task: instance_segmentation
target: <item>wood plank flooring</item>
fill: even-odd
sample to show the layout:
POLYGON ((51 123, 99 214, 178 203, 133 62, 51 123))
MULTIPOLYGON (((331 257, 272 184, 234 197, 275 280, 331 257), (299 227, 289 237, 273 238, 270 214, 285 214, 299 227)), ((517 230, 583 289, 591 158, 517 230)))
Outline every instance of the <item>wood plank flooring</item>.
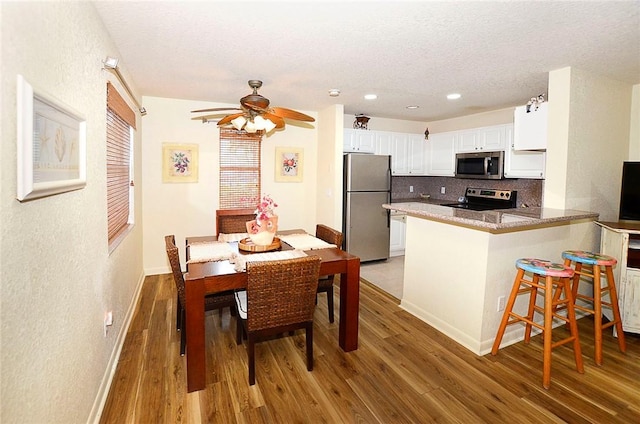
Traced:
MULTIPOLYGON (((328 324, 325 295, 320 295, 314 325, 314 371, 306 371, 304 332, 259 343, 256 347, 256 385, 249 387, 246 348, 235 344, 235 320, 228 311, 208 313, 206 321, 207 341, 207 385, 204 391, 186 393, 185 358, 179 355, 179 334, 175 329, 175 288, 170 274, 146 277, 140 301, 124 345, 118 366, 101 419, 102 423, 463 423, 640 423, 640 336, 627 334, 627 353, 622 355, 609 331, 604 338, 604 365, 596 367, 593 360, 593 321, 587 317, 578 322, 585 365, 585 375, 576 373, 572 351, 564 345, 553 352, 551 389, 542 388, 542 347, 539 335, 528 345, 521 343, 502 349, 497 356, 477 356, 398 307, 397 300, 367 282, 361 284, 359 349, 348 354, 338 347, 338 309, 335 324, 328 324)), ((339 306, 339 290, 336 286, 335 302, 339 306)))

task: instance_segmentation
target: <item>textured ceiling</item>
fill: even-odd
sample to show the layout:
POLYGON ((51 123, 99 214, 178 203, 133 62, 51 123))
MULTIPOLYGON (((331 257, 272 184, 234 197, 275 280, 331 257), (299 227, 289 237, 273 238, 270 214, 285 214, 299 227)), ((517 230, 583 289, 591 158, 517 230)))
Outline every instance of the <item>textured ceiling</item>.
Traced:
POLYGON ((306 111, 317 111, 336 103, 345 104, 345 113, 419 121, 431 121, 524 104, 530 97, 547 92, 548 71, 570 66, 632 84, 640 83, 640 0, 627 1, 464 1, 345 1, 257 2, 235 1, 99 1, 94 3, 118 50, 111 55, 118 57, 127 77, 141 95, 237 104, 241 97, 251 92, 246 80, 259 79, 265 83, 259 92, 271 100, 271 105, 306 111), (463 97, 455 102, 446 100, 445 94, 458 91, 463 97), (377 101, 365 101, 362 96, 368 93, 377 93, 377 101), (339 98, 328 97, 328 89, 341 89, 339 98), (407 105, 418 105, 420 109, 408 110, 407 105))

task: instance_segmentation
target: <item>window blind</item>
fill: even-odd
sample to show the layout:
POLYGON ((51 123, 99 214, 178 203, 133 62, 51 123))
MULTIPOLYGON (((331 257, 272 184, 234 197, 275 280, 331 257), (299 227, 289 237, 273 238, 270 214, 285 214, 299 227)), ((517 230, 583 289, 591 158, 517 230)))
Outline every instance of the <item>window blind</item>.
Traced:
POLYGON ((250 134, 243 131, 239 132, 234 129, 221 128, 220 133, 220 209, 249 208, 255 207, 260 197, 261 189, 260 182, 261 178, 260 171, 261 160, 260 156, 262 135, 258 133, 250 134))
POLYGON ((112 85, 107 83, 107 108, 106 112, 107 120, 107 185, 108 241, 112 240, 127 227, 130 209, 129 198, 130 187, 133 183, 130 178, 131 146, 131 129, 135 124, 135 115, 116 91, 112 85), (130 115, 125 119, 119 114, 130 115), (131 122, 131 114, 133 118, 133 126, 131 122))

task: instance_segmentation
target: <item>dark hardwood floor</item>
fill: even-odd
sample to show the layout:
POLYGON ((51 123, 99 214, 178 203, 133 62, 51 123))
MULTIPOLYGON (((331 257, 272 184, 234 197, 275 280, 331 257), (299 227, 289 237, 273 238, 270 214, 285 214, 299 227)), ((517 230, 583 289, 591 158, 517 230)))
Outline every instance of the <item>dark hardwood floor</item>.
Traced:
MULTIPOLYGON (((586 374, 577 374, 571 349, 565 345, 553 350, 551 389, 542 389, 542 350, 540 336, 535 337, 529 345, 521 343, 502 349, 497 356, 477 356, 398 307, 396 300, 368 283, 361 284, 359 350, 346 354, 337 346, 338 323, 328 324, 325 295, 320 296, 314 324, 314 370, 308 373, 305 361, 304 332, 256 345, 256 386, 249 386, 246 348, 235 343, 235 320, 227 310, 221 315, 214 311, 207 316, 207 388, 189 395, 186 391, 185 358, 179 355, 179 333, 175 331, 175 288, 170 274, 146 277, 140 301, 127 336, 102 416, 101 423, 449 423, 640 423, 640 336, 627 334, 627 354, 621 354, 609 330, 604 339, 604 365, 596 367, 593 360, 593 321, 589 318, 580 319, 579 327, 586 374)), ((339 303, 339 290, 335 290, 336 307, 339 303)))

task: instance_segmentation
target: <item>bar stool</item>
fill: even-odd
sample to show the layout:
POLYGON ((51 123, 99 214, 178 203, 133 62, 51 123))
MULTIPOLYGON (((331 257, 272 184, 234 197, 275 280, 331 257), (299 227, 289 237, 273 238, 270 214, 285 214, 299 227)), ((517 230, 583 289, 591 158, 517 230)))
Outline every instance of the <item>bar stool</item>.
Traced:
POLYGON ((602 333, 604 329, 615 326, 617 333, 619 348, 621 352, 626 352, 626 345, 619 308, 617 295, 612 268, 618 261, 611 256, 579 250, 567 250, 562 253, 565 266, 573 266, 575 273, 572 282, 572 294, 576 309, 594 315, 595 361, 597 365, 602 365, 602 333), (578 287, 582 277, 590 278, 593 285, 593 296, 578 294, 578 287), (614 320, 602 325, 602 307, 612 309, 614 320), (577 304, 578 299, 592 303, 593 309, 577 304), (607 286, 602 287, 601 272, 606 274, 607 286), (606 302, 602 298, 608 291, 610 298, 610 302, 606 302))
POLYGON ((550 386, 551 362, 551 349, 573 341, 573 347, 577 371, 584 374, 584 370, 572 295, 570 287, 570 278, 574 276, 574 271, 569 267, 544 260, 527 258, 516 260, 517 273, 491 352, 492 356, 497 354, 506 328, 509 325, 519 322, 525 322, 525 343, 529 343, 532 327, 540 329, 543 335, 543 387, 547 390, 550 386), (554 318, 564 321, 570 326, 570 336, 553 344, 552 339, 552 326, 554 318), (530 294, 527 315, 522 316, 512 311, 518 294, 530 294), (544 308, 536 305, 537 294, 539 289, 544 290, 544 308), (533 320, 535 311, 545 316, 542 325, 533 320), (567 317, 563 316, 556 313, 557 307, 561 305, 567 309, 567 317), (526 278, 525 271, 533 274, 531 279, 526 278), (564 292, 564 298, 560 297, 560 292, 564 292), (558 291, 554 295, 554 285, 558 291))

